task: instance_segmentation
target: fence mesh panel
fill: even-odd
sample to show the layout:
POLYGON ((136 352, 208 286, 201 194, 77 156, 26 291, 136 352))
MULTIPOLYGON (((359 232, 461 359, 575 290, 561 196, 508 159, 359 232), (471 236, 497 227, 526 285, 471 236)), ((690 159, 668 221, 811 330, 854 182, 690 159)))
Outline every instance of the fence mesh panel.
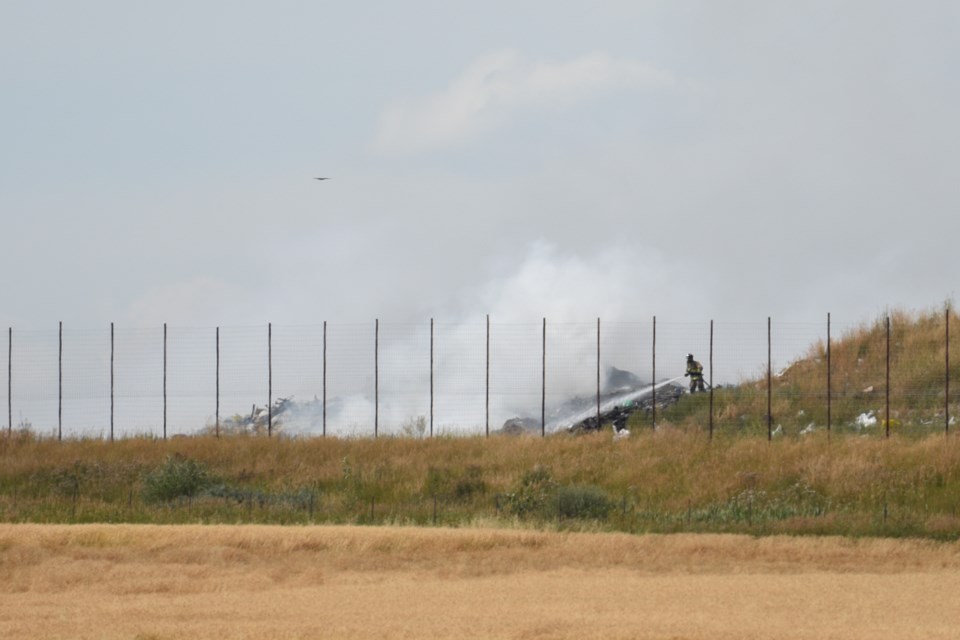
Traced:
MULTIPOLYGON (((487 322, 452 324, 437 322, 435 326, 434 367, 434 423, 435 433, 461 433, 476 434, 487 433, 487 322)), ((499 428, 502 423, 491 422, 490 428, 499 428)))
MULTIPOLYGON (((695 355, 716 392, 728 392, 724 406, 714 414, 715 429, 768 428, 797 432, 833 425, 884 427, 889 392, 891 428, 903 423, 936 425, 945 421, 947 340, 944 317, 892 315, 889 320, 889 371, 886 319, 868 323, 830 322, 828 396, 828 323, 794 323, 763 319, 755 322, 713 322, 681 322, 650 318, 642 321, 538 321, 504 323, 481 318, 473 322, 377 322, 271 326, 114 328, 76 329, 7 330, 8 376, 1 388, 4 429, 29 428, 44 435, 83 437, 172 436, 224 429, 349 437, 479 434, 500 429, 507 423, 539 433, 543 411, 548 432, 568 426, 571 415, 596 415, 598 387, 601 401, 619 387, 671 383, 687 387, 684 371, 687 353, 695 355)), ((950 340, 950 368, 960 368, 960 337, 950 340)))
POLYGON ((202 428, 213 430, 215 426, 216 410, 216 332, 215 328, 168 327, 167 338, 167 432, 172 435, 193 433, 202 428))
POLYGON ((539 424, 542 406, 543 351, 542 347, 543 335, 542 323, 538 322, 514 324, 500 324, 492 321, 490 340, 490 398, 491 429, 498 428, 511 418, 522 418, 530 421, 529 425, 539 424))
MULTIPOLYGON (((109 437, 110 415, 110 328, 87 330, 64 327, 62 358, 63 376, 62 393, 63 397, 62 418, 63 436, 83 435, 109 437)), ((20 375, 17 369, 13 377, 20 375)))
MULTIPOLYGON (((13 428, 31 428, 43 433, 56 432, 58 421, 58 329, 30 331, 13 329, 12 334, 12 350, 8 347, 10 358, 8 363, 17 374, 11 381, 12 411, 5 411, 5 421, 12 420, 13 428)), ((8 331, 8 342, 11 335, 8 331)))

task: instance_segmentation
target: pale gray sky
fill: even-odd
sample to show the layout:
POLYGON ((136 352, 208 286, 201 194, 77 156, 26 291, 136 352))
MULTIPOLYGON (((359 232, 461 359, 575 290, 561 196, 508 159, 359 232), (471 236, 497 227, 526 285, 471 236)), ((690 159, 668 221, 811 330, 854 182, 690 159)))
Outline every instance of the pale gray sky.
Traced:
POLYGON ((960 191, 960 5, 946 1, 728 1, 452 2, 24 1, 0 0, 0 203, 3 249, 0 253, 0 325, 19 327, 78 326, 237 325, 355 320, 444 318, 567 319, 764 320, 871 319, 888 307, 929 308, 954 296, 960 191))

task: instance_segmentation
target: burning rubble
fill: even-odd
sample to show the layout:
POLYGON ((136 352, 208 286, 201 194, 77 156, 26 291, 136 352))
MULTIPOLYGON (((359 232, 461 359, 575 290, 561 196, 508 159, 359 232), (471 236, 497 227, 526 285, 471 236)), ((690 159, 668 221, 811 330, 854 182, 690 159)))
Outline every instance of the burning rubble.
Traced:
MULTIPOLYGON (((638 411, 651 413, 654 406, 653 393, 641 399, 627 400, 604 412, 601 405, 601 423, 606 424, 612 423, 615 433, 619 433, 624 430, 630 415, 638 411)), ((656 397, 656 408, 661 410, 678 402, 680 398, 685 392, 684 387, 678 384, 672 383, 662 387, 658 387, 656 397)), ((567 431, 574 434, 586 433, 599 430, 603 427, 598 423, 596 413, 570 426, 567 431)))
MULTIPOLYGON (((630 415, 638 411, 649 413, 653 410, 655 396, 658 410, 677 403, 686 390, 676 379, 658 382, 654 393, 654 386, 628 371, 611 366, 606 369, 605 383, 599 399, 600 422, 597 417, 597 395, 573 397, 550 410, 546 417, 546 431, 550 433, 565 433, 578 434, 601 430, 601 425, 613 425, 615 435, 623 437, 629 434, 625 430, 630 415)), ((236 414, 220 421, 220 433, 236 435, 266 435, 269 427, 273 434, 294 433, 316 433, 322 429, 323 402, 315 396, 312 400, 298 401, 291 396, 274 399, 269 410, 266 406, 252 405, 249 414, 236 414)), ((504 423, 501 429, 491 432, 502 435, 540 435, 542 431, 540 417, 513 417, 504 423)), ((344 407, 344 399, 336 398, 328 402, 327 415, 337 415, 344 407)), ((214 432, 214 425, 209 425, 205 431, 214 432)))
POLYGON ((303 416, 317 413, 316 409, 320 401, 316 399, 305 403, 298 403, 291 396, 278 398, 272 402, 269 412, 266 406, 253 405, 249 414, 236 414, 221 421, 219 426, 221 433, 238 435, 267 435, 268 429, 275 434, 282 433, 286 425, 301 422, 303 416))
MULTIPOLYGON (((606 370, 605 383, 599 399, 600 413, 599 423, 597 416, 597 396, 591 396, 573 398, 550 412, 546 417, 546 430, 552 433, 564 432, 578 434, 600 430, 603 424, 613 424, 615 435, 624 431, 630 415, 637 411, 652 412, 654 405, 654 394, 658 410, 677 403, 684 392, 684 387, 674 379, 658 383, 654 385, 644 381, 631 372, 610 366, 606 370)), ((507 420, 497 433, 505 435, 539 435, 541 431, 540 419, 515 417, 507 420)))

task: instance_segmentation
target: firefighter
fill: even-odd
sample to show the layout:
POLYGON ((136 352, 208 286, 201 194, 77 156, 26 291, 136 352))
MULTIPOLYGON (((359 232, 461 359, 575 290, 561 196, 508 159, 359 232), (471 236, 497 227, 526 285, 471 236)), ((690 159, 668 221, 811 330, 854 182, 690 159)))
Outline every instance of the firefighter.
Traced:
POLYGON ((688 354, 686 368, 685 377, 690 377, 689 389, 691 394, 697 391, 705 392, 705 387, 703 375, 703 368, 701 364, 695 360, 693 354, 688 354))

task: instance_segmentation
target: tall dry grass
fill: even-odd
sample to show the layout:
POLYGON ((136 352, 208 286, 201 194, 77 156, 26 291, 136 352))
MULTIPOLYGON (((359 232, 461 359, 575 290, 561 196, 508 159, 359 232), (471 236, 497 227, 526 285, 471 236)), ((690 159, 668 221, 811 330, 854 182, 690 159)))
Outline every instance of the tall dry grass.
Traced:
MULTIPOLYGON (((905 434, 919 437, 946 429, 946 330, 947 316, 944 310, 913 312, 899 310, 890 312, 890 375, 889 394, 891 427, 905 434)), ((871 433, 884 432, 887 404, 887 337, 885 316, 832 337, 830 348, 830 419, 832 430, 838 433, 862 431, 856 423, 857 416, 870 412, 879 421, 871 433)), ((828 362, 826 344, 822 341, 811 346, 805 355, 774 376, 771 391, 773 427, 780 426, 783 433, 795 436, 805 429, 824 429, 827 425, 828 362)), ((767 385, 766 374, 756 379, 716 391, 714 421, 719 434, 767 435, 767 385)), ((706 398, 700 395, 663 412, 661 417, 664 422, 692 427, 703 427, 709 420, 706 398)), ((960 388, 960 317, 951 310, 950 368, 951 388, 949 408, 952 417, 960 413, 960 403, 956 402, 960 388)))
POLYGON ((825 533, 853 535, 960 537, 960 441, 940 435, 923 438, 832 437, 822 432, 802 438, 716 438, 710 441, 700 429, 666 428, 636 433, 631 439, 614 443, 608 432, 582 437, 523 438, 337 439, 188 438, 175 440, 72 441, 58 442, 25 438, 0 442, 0 520, 11 522, 142 522, 387 523, 464 525, 479 522, 504 527, 536 527, 661 532, 698 531, 769 533, 825 533), (144 478, 174 455, 198 462, 215 480, 215 490, 187 499, 152 505, 143 498, 144 478), (514 509, 533 472, 542 481, 531 509, 514 509), (581 518, 556 503, 567 497, 594 500, 581 518))

